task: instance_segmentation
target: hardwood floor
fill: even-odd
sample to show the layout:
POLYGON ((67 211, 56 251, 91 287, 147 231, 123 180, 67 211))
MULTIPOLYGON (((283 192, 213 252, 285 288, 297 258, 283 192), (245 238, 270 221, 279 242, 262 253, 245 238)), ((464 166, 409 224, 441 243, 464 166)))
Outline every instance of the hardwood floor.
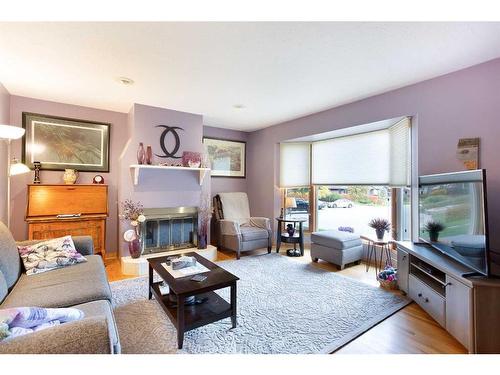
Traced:
MULTIPOLYGON (((425 353, 458 354, 463 354, 467 352, 463 346, 442 328, 424 311, 416 303, 412 303, 394 314, 335 352, 339 354, 421 354, 425 353)), ((378 283, 375 278, 375 272, 373 268, 366 272, 364 264, 349 267, 339 272, 335 266, 326 262, 319 261, 315 266, 353 278, 370 285, 378 286, 378 283)), ((131 277, 121 274, 119 259, 106 261, 106 270, 110 282, 131 277)), ((224 260, 235 259, 235 253, 219 251, 217 260, 224 260)), ((290 258, 296 261, 303 262, 312 262, 307 248, 304 257, 290 258)), ((242 258, 253 253, 243 253, 242 258)), ((259 250, 254 253, 263 252, 259 250)), ((281 254, 285 256, 283 250, 281 254)))

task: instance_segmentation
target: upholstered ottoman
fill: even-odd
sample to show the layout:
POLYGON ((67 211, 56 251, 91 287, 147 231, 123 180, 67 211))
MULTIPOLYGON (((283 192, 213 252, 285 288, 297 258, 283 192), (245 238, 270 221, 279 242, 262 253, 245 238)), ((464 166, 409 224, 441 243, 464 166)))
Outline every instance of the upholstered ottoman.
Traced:
POLYGON ((347 232, 335 230, 325 231, 315 232, 311 234, 311 257, 314 262, 318 262, 318 259, 322 259, 331 263, 336 264, 338 269, 344 269, 345 265, 351 263, 355 262, 359 263, 362 258, 363 250, 362 242, 359 235, 347 232))

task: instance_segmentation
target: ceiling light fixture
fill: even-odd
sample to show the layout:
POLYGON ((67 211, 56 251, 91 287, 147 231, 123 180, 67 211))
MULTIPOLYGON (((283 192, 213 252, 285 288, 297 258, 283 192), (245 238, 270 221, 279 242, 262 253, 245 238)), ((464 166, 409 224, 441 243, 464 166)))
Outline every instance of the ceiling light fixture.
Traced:
POLYGON ((232 106, 234 107, 232 108, 239 109, 243 109, 246 107, 242 104, 236 104, 232 106))
POLYGON ((117 81, 126 86, 129 86, 134 84, 134 81, 132 79, 125 77, 119 77, 118 76, 117 81))

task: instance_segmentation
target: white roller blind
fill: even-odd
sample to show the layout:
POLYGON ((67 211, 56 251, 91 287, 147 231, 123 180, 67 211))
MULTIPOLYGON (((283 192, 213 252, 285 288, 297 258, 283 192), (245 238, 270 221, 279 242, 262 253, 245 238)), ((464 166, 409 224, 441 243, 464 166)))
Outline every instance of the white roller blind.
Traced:
POLYGON ((321 184, 325 185, 332 184, 352 185, 357 184, 387 184, 389 179, 389 132, 385 129, 377 131, 332 139, 313 143, 312 148, 312 180, 313 184, 321 184))
POLYGON ((409 136, 410 123, 409 119, 405 119, 390 128, 376 131, 326 140, 312 143, 312 183, 320 185, 338 184, 347 185, 367 184, 374 185, 405 186, 409 184, 410 167, 409 136))
POLYGON ((280 186, 285 188, 309 186, 310 184, 310 143, 280 143, 280 186))
POLYGON ((410 130, 411 127, 409 118, 405 118, 401 121, 389 128, 391 151, 390 158, 390 185, 395 186, 410 186, 411 157, 410 130))

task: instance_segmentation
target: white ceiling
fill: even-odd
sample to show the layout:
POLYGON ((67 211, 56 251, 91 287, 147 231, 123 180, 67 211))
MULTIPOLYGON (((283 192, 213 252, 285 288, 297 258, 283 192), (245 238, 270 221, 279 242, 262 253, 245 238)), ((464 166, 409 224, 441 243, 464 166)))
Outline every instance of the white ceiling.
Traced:
POLYGON ((206 125, 250 131, 285 121, 464 68, 500 56, 500 23, 273 23, 0 23, 0 81, 13 94, 124 112, 128 112, 133 102, 202 114, 206 125), (136 81, 133 86, 123 86, 115 80, 122 75, 136 81), (241 110, 233 105, 245 105, 241 110))

